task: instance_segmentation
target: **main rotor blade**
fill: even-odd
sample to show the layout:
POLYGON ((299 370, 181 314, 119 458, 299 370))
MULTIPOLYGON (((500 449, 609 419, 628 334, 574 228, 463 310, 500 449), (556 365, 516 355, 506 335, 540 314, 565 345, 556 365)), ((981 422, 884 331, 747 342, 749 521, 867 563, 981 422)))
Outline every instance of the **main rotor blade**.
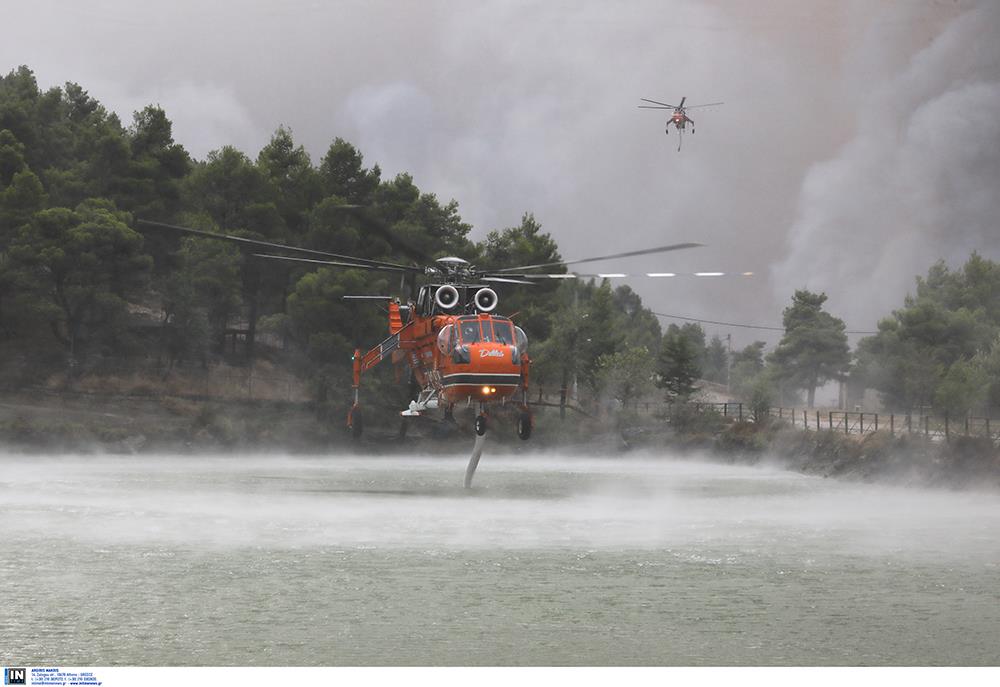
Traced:
POLYGON ((602 273, 588 274, 576 273, 576 277, 583 278, 662 278, 685 277, 750 277, 754 276, 754 272, 687 272, 683 273, 665 272, 653 272, 649 273, 602 273))
POLYGON ((312 259, 287 256, 253 253, 253 257, 268 259, 314 264, 345 267, 387 272, 412 272, 411 268, 398 267, 385 265, 376 266, 338 261, 312 259))
POLYGON ((640 109, 649 109, 670 110, 675 109, 677 108, 667 107, 653 106, 639 105, 641 106, 636 106, 640 109))
POLYGON ((572 272, 563 274, 531 274, 527 273, 512 275, 520 279, 533 279, 537 280, 552 279, 627 278, 662 278, 685 277, 754 277, 754 272, 687 272, 683 273, 667 272, 633 273, 580 273, 572 272))
POLYGON ((479 279, 480 281, 502 283, 529 285, 537 285, 533 282, 524 280, 505 277, 491 277, 487 276, 479 279))
POLYGON ((680 109, 684 109, 684 104, 686 100, 686 96, 683 96, 678 107, 680 109))
POLYGON ((717 103, 698 104, 700 105, 689 106, 684 109, 694 109, 704 107, 720 105, 724 104, 724 102, 715 102, 717 103))
POLYGON ((672 109, 676 109, 676 106, 649 99, 644 98, 640 98, 641 101, 652 103, 663 106, 668 107, 672 109))
POLYGON ((562 261, 514 267, 496 270, 492 273, 504 273, 539 268, 563 266, 630 257, 651 254, 685 249, 704 246, 702 244, 689 242, 627 252, 604 256, 585 258, 576 260, 562 261))
POLYGON ((490 279, 494 280, 514 278, 519 279, 532 279, 536 280, 545 279, 575 279, 579 276, 574 273, 525 273, 511 274, 507 273, 502 275, 491 274, 482 276, 476 278, 482 280, 490 279))
POLYGON ((409 266, 323 251, 252 239, 232 235, 216 233, 154 221, 139 219, 138 224, 165 229, 210 239, 226 241, 246 246, 255 246, 295 252, 353 261, 351 264, 358 266, 384 267, 402 271, 411 271, 417 273, 423 273, 423 268, 409 266))

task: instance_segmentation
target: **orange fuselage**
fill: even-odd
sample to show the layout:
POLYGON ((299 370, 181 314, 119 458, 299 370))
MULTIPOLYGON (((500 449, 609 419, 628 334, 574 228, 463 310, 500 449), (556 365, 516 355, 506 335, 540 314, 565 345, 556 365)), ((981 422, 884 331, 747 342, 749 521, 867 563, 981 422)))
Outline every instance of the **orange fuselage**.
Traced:
POLYGON ((474 401, 503 401, 510 398, 523 384, 522 370, 527 361, 526 355, 518 351, 513 326, 508 319, 485 314, 472 316, 452 317, 439 317, 438 340, 435 350, 434 383, 439 386, 441 397, 451 403, 474 401))
POLYGON ((415 316, 403 325, 397 304, 390 304, 390 338, 364 355, 355 354, 354 389, 358 389, 361 374, 389 356, 396 365, 407 364, 421 388, 436 388, 440 399, 447 404, 470 402, 504 402, 519 391, 527 392, 530 361, 526 351, 527 337, 508 318, 489 314, 415 316))
MULTIPOLYGON (((526 340, 508 318, 482 313, 475 315, 438 315, 427 317, 415 317, 404 326, 400 323, 390 326, 397 329, 398 344, 389 343, 384 352, 392 351, 393 361, 398 364, 405 362, 410 368, 421 387, 431 386, 438 389, 441 399, 448 403, 506 401, 519 390, 527 388, 529 360, 525 350, 526 340)), ((365 358, 362 369, 368 369, 384 356, 376 347, 365 358)))

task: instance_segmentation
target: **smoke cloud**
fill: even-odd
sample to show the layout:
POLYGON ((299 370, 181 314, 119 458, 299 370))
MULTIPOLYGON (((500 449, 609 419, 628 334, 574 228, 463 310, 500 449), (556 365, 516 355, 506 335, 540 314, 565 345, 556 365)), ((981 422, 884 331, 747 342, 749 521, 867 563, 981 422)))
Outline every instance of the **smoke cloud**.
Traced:
MULTIPOLYGON (((869 329, 895 306, 937 257, 957 264, 973 250, 1000 258, 996 227, 1000 126, 996 119, 1000 73, 1000 8, 993 2, 927 0, 876 4, 866 1, 674 2, 426 2, 199 2, 184 0, 156 10, 123 0, 104 0, 83 6, 40 0, 8 8, 9 25, 26 27, 0 42, 0 70, 31 65, 44 88, 76 80, 128 123, 132 112, 150 102, 161 104, 174 122, 176 138, 198 157, 229 143, 254 156, 280 124, 289 127, 317 162, 336 135, 353 142, 386 177, 409 171, 421 189, 457 201, 477 240, 490 230, 516 225, 524 212, 533 212, 569 259, 682 241, 700 241, 706 248, 595 266, 595 271, 754 271, 756 278, 627 281, 658 312, 740 323, 775 325, 796 287, 827 291, 831 310, 853 329, 869 329), (686 96, 689 104, 724 101, 724 106, 690 111, 698 129, 677 152, 676 132, 664 136, 665 113, 635 108, 643 97, 672 103, 686 96)), ((733 334, 734 346, 778 334, 709 325, 708 334, 733 334)))
MULTIPOLYGON (((813 165, 805 175, 793 225, 788 236, 788 256, 773 268, 776 299, 797 285, 829 293, 831 307, 858 325, 869 328, 901 303, 901 295, 913 290, 914 278, 939 258, 956 267, 974 251, 995 259, 1000 256, 1000 118, 1000 43, 995 39, 1000 25, 1000 5, 986 1, 952 19, 926 46, 913 51, 911 31, 866 31, 860 50, 845 62, 844 106, 854 113, 855 133, 831 159, 813 165)), ((878 20, 905 27, 918 14, 916 6, 904 3, 885 8, 878 20)))

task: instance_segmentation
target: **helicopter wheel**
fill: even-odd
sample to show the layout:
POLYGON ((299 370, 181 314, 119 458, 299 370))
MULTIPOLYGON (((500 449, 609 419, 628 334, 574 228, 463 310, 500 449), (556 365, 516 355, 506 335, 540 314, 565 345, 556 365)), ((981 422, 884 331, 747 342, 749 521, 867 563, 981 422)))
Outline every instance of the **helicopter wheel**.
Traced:
POLYGON ((480 414, 476 417, 475 422, 475 431, 478 436, 485 436, 487 429, 487 421, 485 415, 480 414))
POLYGON ((517 431, 518 437, 522 440, 528 440, 531 435, 533 425, 531 415, 527 412, 523 412, 519 414, 517 421, 517 431))
POLYGON ((360 406, 355 405, 351 409, 348 420, 353 440, 359 440, 363 433, 363 414, 360 406))

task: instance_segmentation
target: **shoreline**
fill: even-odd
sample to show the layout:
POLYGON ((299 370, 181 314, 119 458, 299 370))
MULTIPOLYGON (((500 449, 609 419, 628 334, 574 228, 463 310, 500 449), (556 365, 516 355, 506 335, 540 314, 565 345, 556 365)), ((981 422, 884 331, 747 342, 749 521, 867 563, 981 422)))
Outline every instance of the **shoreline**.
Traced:
MULTIPOLYGON (((137 455, 171 453, 180 455, 227 454, 341 455, 355 457, 413 454, 463 456, 472 449, 471 419, 456 412, 457 427, 429 421, 410 427, 405 439, 399 439, 399 427, 377 426, 360 441, 352 441, 337 408, 317 408, 316 404, 297 401, 233 400, 150 394, 130 395, 32 388, 0 391, 0 450, 15 454, 137 455)), ((887 432, 847 436, 833 430, 806 431, 775 420, 759 426, 749 422, 728 422, 717 416, 703 414, 677 418, 673 424, 649 420, 612 427, 560 419, 555 411, 538 414, 534 437, 526 443, 517 439, 506 418, 498 417, 489 442, 502 454, 573 453, 582 456, 614 457, 665 450, 725 464, 772 464, 797 473, 845 480, 954 489, 976 488, 1000 489, 1000 451, 987 439, 958 436, 949 442, 935 441, 916 435, 891 435, 887 432)))

